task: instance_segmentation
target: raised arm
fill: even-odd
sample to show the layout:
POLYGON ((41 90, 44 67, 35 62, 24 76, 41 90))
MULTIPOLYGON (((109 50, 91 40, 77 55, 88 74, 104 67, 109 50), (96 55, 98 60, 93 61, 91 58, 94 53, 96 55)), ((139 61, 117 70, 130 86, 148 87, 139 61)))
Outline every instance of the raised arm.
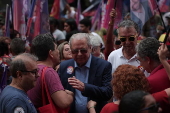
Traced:
POLYGON ((107 32, 106 38, 105 51, 105 57, 106 61, 109 55, 113 50, 114 46, 113 48, 114 44, 113 29, 114 23, 114 19, 116 16, 116 11, 117 10, 113 9, 112 10, 110 13, 110 17, 109 26, 107 32))
POLYGON ((168 62, 167 61, 167 55, 169 52, 166 45, 162 43, 158 50, 158 52, 157 52, 159 56, 160 61, 164 67, 168 75, 168 76, 170 80, 170 66, 168 62))

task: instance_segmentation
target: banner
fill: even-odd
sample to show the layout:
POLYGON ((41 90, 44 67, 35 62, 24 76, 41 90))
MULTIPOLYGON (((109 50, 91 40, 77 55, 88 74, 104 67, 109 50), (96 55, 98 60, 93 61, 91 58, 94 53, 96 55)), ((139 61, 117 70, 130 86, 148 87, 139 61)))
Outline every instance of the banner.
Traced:
POLYGON ((13 18, 14 30, 16 30, 20 33, 22 38, 24 38, 26 33, 26 26, 25 19, 25 15, 27 11, 27 0, 13 0, 13 18))
POLYGON ((139 32, 142 32, 142 28, 143 26, 150 18, 151 16, 152 18, 153 14, 149 5, 149 1, 147 0, 135 0, 137 1, 133 0, 130 0, 130 7, 131 13, 130 11, 131 19, 135 22, 136 22, 140 30, 139 32))
POLYGON ((48 0, 37 0, 34 8, 35 15, 33 15, 34 20, 35 18, 34 31, 34 37, 40 34, 43 34, 49 32, 49 20, 48 5, 48 0))

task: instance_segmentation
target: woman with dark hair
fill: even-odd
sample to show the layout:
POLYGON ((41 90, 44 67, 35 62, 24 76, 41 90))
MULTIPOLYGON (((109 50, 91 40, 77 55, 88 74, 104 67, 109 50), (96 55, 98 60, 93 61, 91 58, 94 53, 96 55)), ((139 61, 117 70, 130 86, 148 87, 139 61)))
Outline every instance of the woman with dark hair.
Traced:
POLYGON ((74 34, 78 33, 79 31, 78 30, 76 21, 73 19, 67 19, 64 23, 64 29, 66 32, 66 41, 69 41, 70 37, 74 34))
POLYGON ((119 113, 140 113, 146 111, 147 112, 146 113, 150 113, 148 112, 147 111, 149 111, 153 113, 160 113, 162 111, 160 107, 159 108, 159 103, 156 103, 156 101, 152 95, 144 91, 138 90, 134 90, 136 91, 133 91, 124 95, 124 96, 121 100, 119 106, 119 113))

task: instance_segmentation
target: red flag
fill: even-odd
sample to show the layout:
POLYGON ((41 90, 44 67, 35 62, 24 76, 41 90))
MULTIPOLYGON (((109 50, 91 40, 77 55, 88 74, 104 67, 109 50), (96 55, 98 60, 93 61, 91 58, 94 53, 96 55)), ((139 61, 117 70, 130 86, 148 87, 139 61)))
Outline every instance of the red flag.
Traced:
POLYGON ((60 13, 60 0, 55 0, 53 4, 53 5, 50 16, 55 18, 58 19, 59 19, 60 13))
POLYGON ((67 3, 71 3, 75 1, 76 0, 67 0, 67 3))
POLYGON ((159 4, 159 9, 160 7, 161 12, 166 12, 170 11, 170 0, 160 0, 158 4, 159 4))

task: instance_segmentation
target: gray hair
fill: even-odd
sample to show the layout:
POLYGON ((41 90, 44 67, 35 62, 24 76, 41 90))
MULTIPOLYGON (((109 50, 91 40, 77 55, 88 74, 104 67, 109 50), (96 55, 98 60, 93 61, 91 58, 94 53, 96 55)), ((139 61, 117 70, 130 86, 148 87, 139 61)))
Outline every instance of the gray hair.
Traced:
POLYGON ((144 39, 138 44, 136 49, 138 56, 142 58, 143 59, 145 59, 145 57, 148 57, 157 62, 161 61, 159 59, 159 55, 158 57, 157 51, 160 46, 160 45, 159 41, 155 38, 151 37, 148 37, 144 39))
POLYGON ((122 27, 128 28, 129 27, 134 27, 137 33, 139 32, 139 30, 138 26, 134 21, 127 19, 128 20, 123 20, 123 21, 119 23, 117 31, 119 34, 119 28, 122 27))
POLYGON ((97 39, 99 38, 93 35, 89 35, 91 42, 92 47, 100 46, 101 44, 99 39, 97 39))
POLYGON ((15 79, 17 77, 17 73, 15 72, 22 70, 27 70, 26 67, 25 63, 26 65, 26 60, 27 62, 29 58, 30 59, 34 61, 37 61, 37 57, 29 53, 24 53, 19 55, 13 59, 10 65, 10 70, 11 74, 15 79))
POLYGON ((87 45, 90 46, 91 46, 91 41, 89 35, 91 34, 85 33, 77 33, 73 35, 72 35, 69 42, 70 47, 72 47, 72 43, 71 45, 73 39, 77 39, 80 40, 84 38, 87 40, 87 45))

